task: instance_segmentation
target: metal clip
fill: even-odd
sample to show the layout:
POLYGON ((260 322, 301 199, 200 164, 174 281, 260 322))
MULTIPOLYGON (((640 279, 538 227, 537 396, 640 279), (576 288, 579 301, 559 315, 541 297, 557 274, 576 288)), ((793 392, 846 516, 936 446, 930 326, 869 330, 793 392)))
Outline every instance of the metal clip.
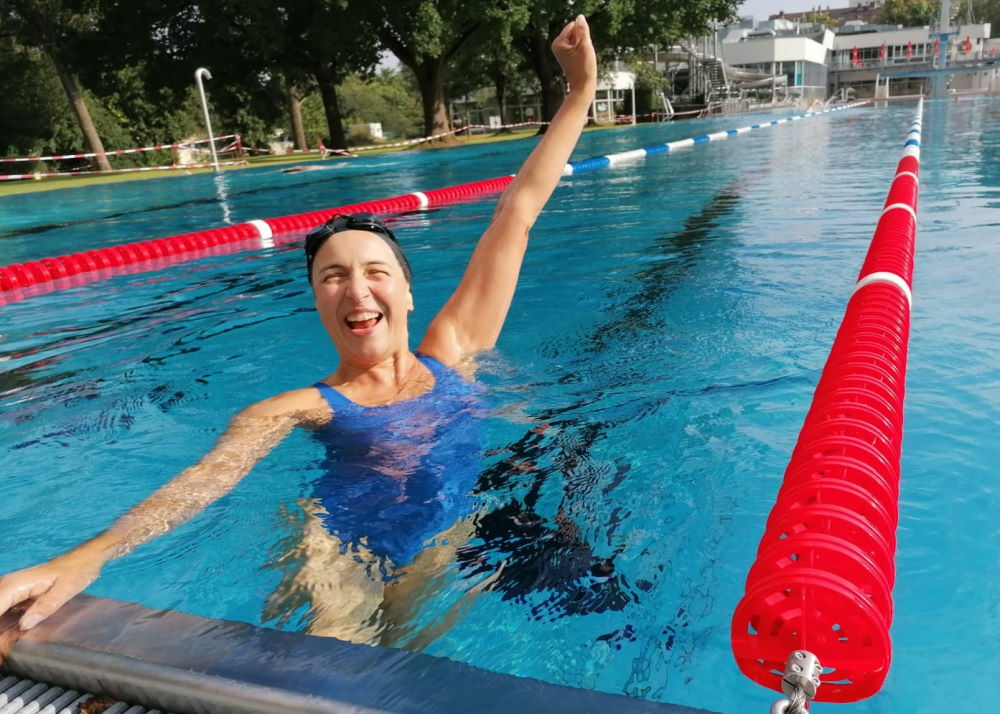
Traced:
POLYGON ((823 670, 818 658, 813 654, 804 650, 796 650, 791 653, 785 663, 785 672, 782 682, 782 690, 785 694, 790 696, 797 690, 802 692, 809 702, 814 698, 820 685, 820 675, 823 670))
POLYGON ((786 661, 785 671, 781 685, 782 690, 789 698, 775 701, 771 706, 770 714, 807 714, 806 704, 814 698, 821 683, 820 676, 823 670, 817 657, 808 651, 802 650, 796 650, 791 653, 786 661))

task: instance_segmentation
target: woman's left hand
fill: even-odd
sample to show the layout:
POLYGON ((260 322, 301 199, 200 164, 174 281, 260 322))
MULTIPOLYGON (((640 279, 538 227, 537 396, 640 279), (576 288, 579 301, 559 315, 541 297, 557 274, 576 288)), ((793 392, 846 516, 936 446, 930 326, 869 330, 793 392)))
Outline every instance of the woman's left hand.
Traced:
POLYGON ((569 82, 571 92, 578 91, 593 92, 596 86, 597 76, 597 66, 596 57, 590 34, 589 26, 583 15, 579 15, 567 25, 553 42, 551 49, 569 82))

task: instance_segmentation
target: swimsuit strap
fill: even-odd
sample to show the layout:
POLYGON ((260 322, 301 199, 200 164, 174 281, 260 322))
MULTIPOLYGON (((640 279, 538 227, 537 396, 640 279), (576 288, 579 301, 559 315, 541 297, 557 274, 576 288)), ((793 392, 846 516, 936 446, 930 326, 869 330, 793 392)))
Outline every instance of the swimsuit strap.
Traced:
POLYGON ((415 355, 418 360, 431 371, 437 380, 443 375, 450 371, 448 367, 436 359, 428 355, 416 351, 415 355))
MULTIPOLYGON (((323 382, 317 382, 313 386, 318 389, 330 407, 334 412, 345 407, 359 409, 368 408, 357 404, 346 397, 337 390, 323 382)), ((450 369, 434 358, 418 352, 414 354, 419 361, 429 369, 435 378, 435 386, 427 394, 434 392, 438 387, 442 378, 447 378, 450 369)))
POLYGON ((332 387, 322 382, 318 382, 313 385, 321 394, 334 412, 346 406, 357 406, 335 389, 332 387))

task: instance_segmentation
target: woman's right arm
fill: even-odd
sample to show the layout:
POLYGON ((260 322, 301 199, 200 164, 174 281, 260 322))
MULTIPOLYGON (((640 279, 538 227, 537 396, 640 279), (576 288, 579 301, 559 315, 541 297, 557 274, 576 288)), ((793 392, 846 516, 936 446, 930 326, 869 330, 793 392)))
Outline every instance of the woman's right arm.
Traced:
POLYGON ((19 603, 34 600, 21 617, 19 624, 22 631, 29 630, 57 610, 96 579, 105 563, 182 524, 228 492, 299 423, 328 418, 328 411, 324 414, 315 389, 305 389, 289 392, 253 405, 236 415, 211 450, 194 465, 189 467, 113 523, 106 531, 48 562, 0 577, 0 615, 19 603))

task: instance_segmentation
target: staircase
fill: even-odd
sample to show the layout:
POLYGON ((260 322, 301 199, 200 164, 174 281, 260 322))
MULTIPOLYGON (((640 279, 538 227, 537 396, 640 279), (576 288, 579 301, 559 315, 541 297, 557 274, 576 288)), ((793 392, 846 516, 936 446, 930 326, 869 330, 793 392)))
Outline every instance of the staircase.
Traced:
POLYGON ((724 64, 719 58, 713 57, 702 57, 700 59, 703 70, 708 80, 710 100, 723 100, 729 98, 730 94, 730 87, 726 76, 724 64))

